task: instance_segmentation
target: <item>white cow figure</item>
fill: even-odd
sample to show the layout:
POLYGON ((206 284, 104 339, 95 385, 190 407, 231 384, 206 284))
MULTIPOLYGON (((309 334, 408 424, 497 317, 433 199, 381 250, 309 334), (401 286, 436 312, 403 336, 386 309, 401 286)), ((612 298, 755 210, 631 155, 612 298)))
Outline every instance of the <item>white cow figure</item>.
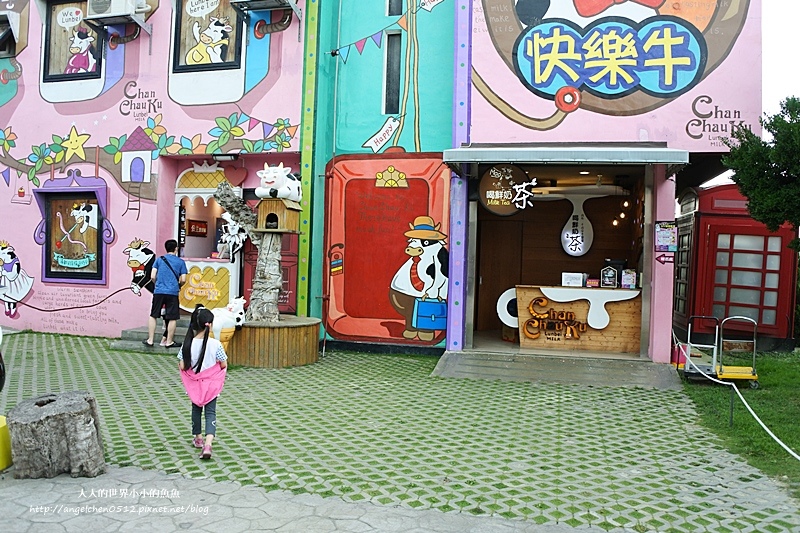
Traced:
POLYGON ((90 227, 97 230, 98 226, 98 209, 97 205, 90 204, 83 202, 80 204, 74 203, 70 215, 75 218, 77 224, 81 224, 80 233, 83 234, 90 227))
POLYGON ((301 184, 299 178, 291 174, 291 167, 284 167, 282 162, 276 167, 271 167, 267 164, 264 165, 264 169, 257 172, 257 174, 260 179, 260 186, 255 189, 256 196, 260 198, 282 198, 297 202, 300 202, 302 198, 301 184))
POLYGON ((214 316, 214 320, 212 324, 212 331, 214 338, 219 340, 221 337, 221 332, 223 328, 230 328, 244 325, 245 315, 244 305, 246 301, 244 297, 238 297, 230 300, 229 304, 224 308, 216 308, 211 310, 214 316))
POLYGON ((596 19, 610 17, 621 17, 637 22, 658 15, 658 9, 664 4, 665 0, 608 0, 604 1, 598 0, 518 0, 516 4, 517 15, 520 21, 527 26, 533 26, 546 19, 565 19, 576 23, 582 27, 586 27, 596 19))

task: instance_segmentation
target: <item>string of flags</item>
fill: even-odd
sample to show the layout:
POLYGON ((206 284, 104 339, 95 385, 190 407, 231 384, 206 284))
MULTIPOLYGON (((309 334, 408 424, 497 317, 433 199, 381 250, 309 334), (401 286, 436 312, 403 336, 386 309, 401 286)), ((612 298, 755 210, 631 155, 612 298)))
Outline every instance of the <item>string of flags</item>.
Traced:
POLYGON ((294 138, 299 125, 288 125, 288 119, 277 119, 275 123, 265 122, 250 116, 240 110, 240 117, 238 123, 241 124, 247 122, 247 130, 251 131, 259 126, 263 134, 263 139, 268 140, 273 136, 283 130, 288 134, 289 138, 294 138))
MULTIPOLYGON (((368 43, 370 40, 379 48, 382 46, 383 36, 386 31, 396 27, 398 27, 404 31, 408 32, 408 27, 407 15, 412 8, 410 6, 408 11, 404 14, 395 22, 383 28, 378 31, 332 51, 332 55, 337 56, 346 64, 350 54, 352 47, 355 47, 360 56, 368 43)), ((414 8, 415 12, 421 8, 429 12, 437 5, 445 0, 420 0, 418 6, 414 8)))

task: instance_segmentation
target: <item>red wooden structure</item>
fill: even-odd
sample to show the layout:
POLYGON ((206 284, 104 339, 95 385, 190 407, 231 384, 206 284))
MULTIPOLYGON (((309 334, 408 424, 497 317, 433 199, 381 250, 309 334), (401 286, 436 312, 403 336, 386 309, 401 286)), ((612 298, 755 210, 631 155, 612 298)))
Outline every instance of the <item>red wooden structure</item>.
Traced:
MULTIPOLYGON (((706 189, 694 188, 685 191, 679 196, 680 212, 678 219, 678 251, 675 257, 675 283, 673 309, 673 327, 681 340, 685 340, 689 316, 715 316, 721 320, 729 316, 748 316, 758 323, 759 350, 794 347, 793 332, 797 271, 797 253, 787 245, 797 235, 787 224, 773 233, 763 224, 751 218, 747 209, 747 199, 740 194, 736 185, 725 185, 706 189)), ((698 321, 693 326, 693 333, 712 335, 711 321, 698 321)))

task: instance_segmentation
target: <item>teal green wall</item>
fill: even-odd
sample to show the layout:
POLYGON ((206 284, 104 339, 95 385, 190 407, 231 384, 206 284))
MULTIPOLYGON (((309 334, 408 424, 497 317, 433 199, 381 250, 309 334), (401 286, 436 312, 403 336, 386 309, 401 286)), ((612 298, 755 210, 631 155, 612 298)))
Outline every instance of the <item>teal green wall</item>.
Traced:
MULTIPOLYGON (((400 33, 402 39, 401 106, 405 84, 406 48, 409 43, 409 33, 395 24, 401 17, 385 15, 387 3, 383 0, 344 0, 340 2, 311 0, 319 4, 316 58, 316 95, 313 154, 312 204, 313 220, 309 307, 311 316, 321 316, 322 266, 326 260, 323 248, 323 233, 326 221, 324 199, 326 166, 334 155, 373 152, 361 146, 380 129, 389 116, 382 113, 384 93, 383 75, 386 35, 384 31, 379 49, 370 37, 383 30, 400 33), (329 52, 350 45, 347 62, 329 52), (355 43, 367 38, 362 54, 358 53, 355 43)), ((453 121, 454 1, 446 0, 429 12, 421 9, 416 13, 418 48, 417 81, 420 152, 438 152, 451 147, 453 121)), ((404 125, 398 144, 410 152, 415 151, 414 77, 412 72, 404 125)), ((381 150, 392 146, 392 141, 381 150)))

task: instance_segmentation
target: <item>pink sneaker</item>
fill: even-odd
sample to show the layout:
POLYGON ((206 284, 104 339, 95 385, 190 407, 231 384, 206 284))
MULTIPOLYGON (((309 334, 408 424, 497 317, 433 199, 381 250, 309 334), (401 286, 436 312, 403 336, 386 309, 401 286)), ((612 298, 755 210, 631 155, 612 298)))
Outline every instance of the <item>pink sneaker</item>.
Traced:
POLYGON ((204 444, 204 439, 201 437, 195 437, 193 440, 193 444, 195 448, 203 448, 204 444))
POLYGON ((200 459, 210 459, 212 453, 211 449, 211 445, 205 445, 202 450, 201 454, 200 455, 200 459))

